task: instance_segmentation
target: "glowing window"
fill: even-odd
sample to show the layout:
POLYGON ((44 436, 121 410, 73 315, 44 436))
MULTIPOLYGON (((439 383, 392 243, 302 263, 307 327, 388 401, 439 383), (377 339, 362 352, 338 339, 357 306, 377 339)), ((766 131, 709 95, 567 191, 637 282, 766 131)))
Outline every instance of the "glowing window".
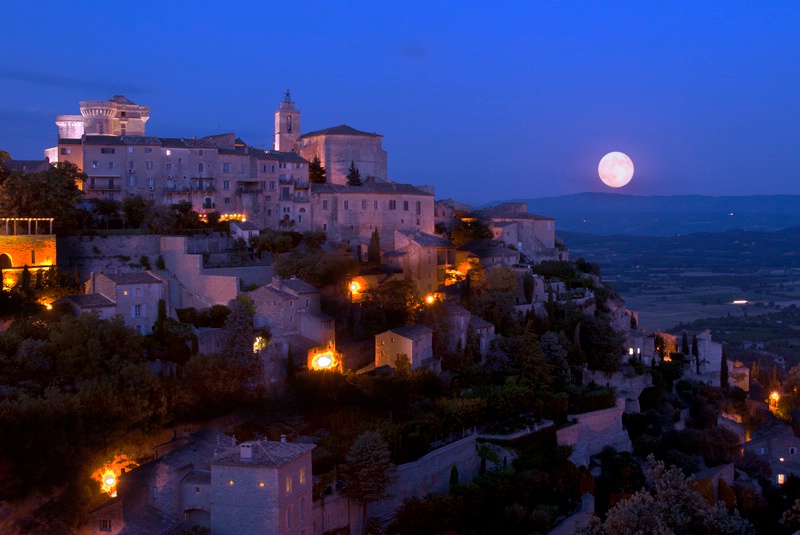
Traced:
POLYGON ((777 483, 781 485, 783 485, 785 482, 785 474, 778 474, 777 477, 777 483))
POLYGON ((300 484, 304 484, 305 482, 305 468, 300 468, 299 475, 299 482, 300 484))
POLYGON ((234 485, 234 481, 233 480, 229 480, 228 483, 229 486, 233 486, 234 485))
POLYGON ((292 491, 292 480, 291 476, 286 476, 285 481, 285 489, 288 494, 292 491))

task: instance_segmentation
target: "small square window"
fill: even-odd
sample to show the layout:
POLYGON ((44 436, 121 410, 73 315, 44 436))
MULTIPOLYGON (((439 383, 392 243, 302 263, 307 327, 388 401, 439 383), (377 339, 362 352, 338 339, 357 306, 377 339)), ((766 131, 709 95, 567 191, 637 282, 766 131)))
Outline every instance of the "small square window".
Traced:
POLYGON ((111 531, 111 520, 109 519, 101 519, 99 522, 99 530, 102 531, 111 531))

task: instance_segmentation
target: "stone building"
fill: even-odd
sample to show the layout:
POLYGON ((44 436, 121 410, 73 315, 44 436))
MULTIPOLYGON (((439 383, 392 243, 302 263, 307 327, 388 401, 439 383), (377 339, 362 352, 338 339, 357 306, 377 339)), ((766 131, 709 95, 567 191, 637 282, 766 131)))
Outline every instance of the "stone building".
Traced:
POLYGON ((86 312, 98 315, 101 318, 107 318, 117 315, 121 316, 127 325, 141 334, 150 334, 157 317, 159 300, 168 300, 167 282, 149 271, 143 272, 96 274, 92 273, 86 285, 86 294, 64 297, 76 315, 86 312))
POLYGON ((321 295, 318 289, 297 278, 282 279, 276 275, 271 282, 248 293, 252 299, 256 309, 254 325, 257 329, 267 328, 272 336, 265 358, 269 375, 279 375, 291 349, 295 364, 304 364, 311 369, 339 367, 340 361, 336 353, 334 319, 321 313, 321 295))
POLYGON ((527 204, 523 202, 511 202, 502 204, 476 212, 477 217, 491 228, 495 238, 506 244, 515 246, 518 251, 525 255, 531 263, 538 263, 545 260, 568 260, 566 249, 557 246, 555 236, 555 222, 553 218, 532 214, 527 211, 527 204))
POLYGON ((387 153, 381 146, 382 135, 360 131, 344 124, 337 126, 303 134, 298 141, 300 155, 310 162, 317 156, 326 170, 328 182, 335 184, 346 184, 351 164, 358 169, 362 180, 369 177, 382 181, 387 180, 387 153))
POLYGON ((392 329, 375 335, 375 367, 387 365, 396 369, 398 357, 404 356, 408 359, 411 369, 429 368, 435 371, 440 371, 440 360, 433 356, 432 335, 433 331, 429 328, 421 325, 413 325, 392 329))
POLYGON ((117 496, 89 514, 82 530, 86 535, 102 535, 124 533, 168 534, 195 527, 208 528, 212 534, 313 534, 314 516, 312 499, 311 444, 265 441, 251 441, 236 445, 234 438, 209 430, 178 438, 157 448, 158 458, 119 476, 117 496))
POLYGON ((446 276, 446 267, 452 265, 455 261, 455 247, 450 241, 435 235, 415 230, 397 230, 390 236, 391 242, 380 242, 388 244, 385 260, 388 266, 396 270, 401 270, 404 276, 416 281, 417 289, 421 294, 428 294, 436 291, 444 283, 446 276))

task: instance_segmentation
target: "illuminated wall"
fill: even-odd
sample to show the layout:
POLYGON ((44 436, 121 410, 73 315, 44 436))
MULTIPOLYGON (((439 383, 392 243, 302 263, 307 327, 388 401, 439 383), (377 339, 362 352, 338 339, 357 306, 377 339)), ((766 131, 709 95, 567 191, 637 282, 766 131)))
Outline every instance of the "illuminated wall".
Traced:
MULTIPOLYGON (((26 235, 0 235, 0 264, 3 274, 3 287, 7 288, 15 286, 19 282, 23 268, 27 265, 32 275, 40 269, 46 269, 56 264, 56 236, 51 234, 26 235)), ((23 224, 28 220, 22 220, 18 222, 23 224)))

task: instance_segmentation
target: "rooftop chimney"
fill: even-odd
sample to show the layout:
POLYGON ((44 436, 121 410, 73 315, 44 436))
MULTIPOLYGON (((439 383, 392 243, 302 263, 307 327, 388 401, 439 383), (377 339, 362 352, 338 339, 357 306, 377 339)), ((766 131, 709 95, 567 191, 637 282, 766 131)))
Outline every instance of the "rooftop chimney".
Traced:
POLYGON ((240 446, 240 460, 244 461, 248 461, 252 460, 252 448, 253 444, 248 442, 249 443, 242 443, 240 446))

